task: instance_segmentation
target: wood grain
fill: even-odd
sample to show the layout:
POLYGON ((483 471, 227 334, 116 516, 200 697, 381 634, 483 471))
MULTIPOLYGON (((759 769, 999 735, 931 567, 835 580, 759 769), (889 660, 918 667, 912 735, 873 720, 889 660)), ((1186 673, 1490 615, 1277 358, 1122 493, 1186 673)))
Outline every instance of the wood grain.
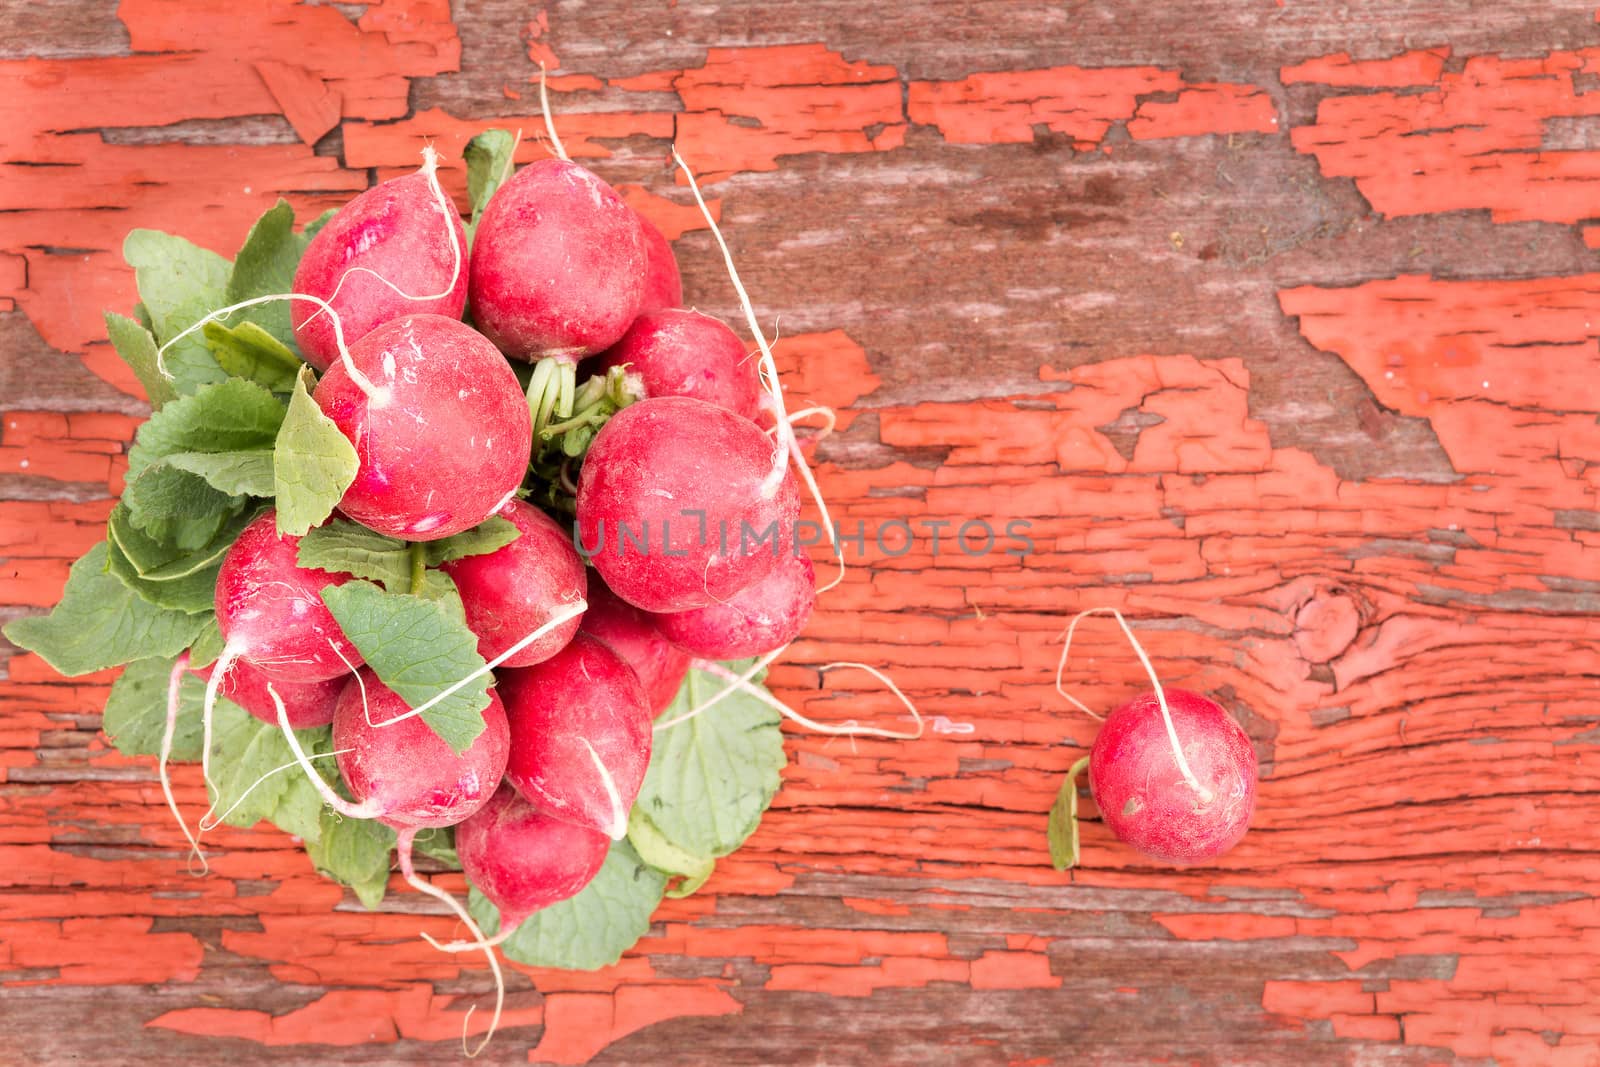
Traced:
MULTIPOLYGON (((486 123, 522 128, 537 159, 536 63, 549 64, 563 140, 672 236, 693 303, 725 318, 737 312, 712 244, 665 154, 675 140, 704 176, 796 399, 838 407, 841 431, 816 447, 819 478, 846 530, 907 522, 910 549, 871 536, 771 679, 785 699, 817 718, 894 719, 895 702, 862 678, 817 668, 839 658, 883 664, 941 727, 914 744, 791 735, 785 785, 761 830, 693 899, 664 903, 647 938, 617 966, 591 975, 513 969, 509 1023, 483 1058, 490 1062, 1600 1064, 1600 845, 1600 399, 1600 117, 1600 32, 1593 7, 1567 3, 915 3, 884 8, 819 0, 713 5, 407 0, 347 4, 0 3, 0 616, 41 610, 58 596, 69 562, 97 540, 144 408, 98 317, 135 299, 119 242, 136 225, 174 230, 227 254, 280 194, 305 217, 414 164, 426 138, 450 155, 486 123), (1255 828, 1214 867, 1151 867, 1086 821, 1083 869, 1058 875, 1045 857, 1044 813, 1094 730, 1053 692, 1063 619, 1094 604, 1129 612, 1166 683, 1210 691, 1247 726, 1264 767, 1255 828), (1027 523, 1032 553, 966 555, 953 536, 975 520, 1027 523)), ((414 935, 452 924, 399 883, 374 914, 313 873, 302 851, 269 827, 211 835, 211 876, 192 878, 148 761, 119 757, 96 732, 109 675, 64 681, 33 656, 14 654, 0 699, 0 1036, 32 1062, 434 1062, 454 1056, 463 1013, 490 989, 480 964, 437 955, 414 935)), ((1138 666, 1110 628, 1082 633, 1067 680, 1091 704, 1109 708, 1142 685, 1138 666)), ((201 806, 198 770, 177 774, 180 803, 201 806)))

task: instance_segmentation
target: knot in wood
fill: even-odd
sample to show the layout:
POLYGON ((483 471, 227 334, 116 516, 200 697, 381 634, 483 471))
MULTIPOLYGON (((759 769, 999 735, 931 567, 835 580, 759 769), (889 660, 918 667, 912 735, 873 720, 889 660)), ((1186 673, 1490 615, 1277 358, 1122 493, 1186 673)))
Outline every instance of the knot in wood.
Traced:
POLYGON ((1310 664, 1324 664, 1342 654, 1354 641, 1362 625, 1362 610, 1355 597, 1345 590, 1336 588, 1320 590, 1298 608, 1295 617, 1294 641, 1302 658, 1310 664))

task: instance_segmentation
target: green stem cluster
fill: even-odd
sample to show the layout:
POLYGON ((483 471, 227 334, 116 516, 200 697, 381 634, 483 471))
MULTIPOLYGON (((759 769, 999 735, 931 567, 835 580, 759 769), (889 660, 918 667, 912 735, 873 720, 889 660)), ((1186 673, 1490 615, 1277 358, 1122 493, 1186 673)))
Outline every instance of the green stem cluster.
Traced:
POLYGON ((535 366, 526 394, 536 442, 543 439, 543 433, 553 420, 566 420, 573 414, 576 391, 576 364, 569 356, 550 356, 539 360, 535 366))

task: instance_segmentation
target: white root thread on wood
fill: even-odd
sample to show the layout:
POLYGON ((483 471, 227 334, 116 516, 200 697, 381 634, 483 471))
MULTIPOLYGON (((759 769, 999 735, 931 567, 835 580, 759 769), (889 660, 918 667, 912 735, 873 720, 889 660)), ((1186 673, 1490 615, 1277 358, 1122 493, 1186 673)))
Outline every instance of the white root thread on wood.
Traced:
MULTIPOLYGON (((695 660, 693 667, 720 678, 728 683, 727 687, 698 707, 666 723, 657 725, 654 730, 659 732, 688 720, 704 712, 729 693, 738 690, 754 697, 806 729, 821 734, 856 737, 875 737, 898 740, 918 740, 924 734, 925 722, 915 705, 891 679, 879 669, 863 663, 850 661, 830 663, 817 668, 821 673, 844 668, 852 668, 864 671, 883 683, 905 707, 917 725, 914 731, 897 731, 878 727, 862 726, 852 721, 840 724, 823 724, 810 719, 791 708, 752 681, 753 674, 766 664, 759 660, 755 666, 737 674, 717 661, 695 660)), ((768 655, 774 658, 785 649, 780 649, 768 655)))
POLYGON ((195 834, 190 830, 179 809, 172 788, 168 768, 175 735, 177 719, 181 704, 181 686, 190 661, 188 651, 178 656, 169 674, 166 719, 158 759, 158 774, 163 794, 168 807, 190 845, 189 862, 191 866, 197 858, 201 866, 196 876, 202 876, 208 872, 208 865, 195 834))
POLYGON ((1063 684, 1063 675, 1076 627, 1082 619, 1095 614, 1108 614, 1115 618, 1129 642, 1153 686, 1175 761, 1186 782, 1195 790, 1204 804, 1209 804, 1214 798, 1212 792, 1200 783, 1187 762, 1171 716, 1164 689, 1150 659, 1120 611, 1110 607, 1098 607, 1082 611, 1072 619, 1067 629, 1056 676, 1056 687, 1059 694, 1070 703, 1096 720, 1103 722, 1104 718, 1066 691, 1063 684))
MULTIPOLYGON (((492 947, 485 940, 481 930, 467 911, 454 896, 418 876, 413 865, 413 842, 418 828, 410 827, 399 831, 397 846, 399 863, 404 880, 414 889, 444 903, 467 928, 473 939, 470 947, 483 949, 492 970, 496 987, 495 1009, 485 1036, 475 1049, 467 1044, 471 1018, 476 1006, 469 1008, 463 1020, 463 1051, 468 1058, 476 1057, 491 1041, 499 1025, 504 1005, 505 983, 498 956, 492 947)), ((421 936, 436 948, 445 949, 426 933, 422 931, 421 936)))
POLYGON ((556 131, 552 116, 548 95, 546 81, 546 65, 542 60, 539 64, 540 73, 539 84, 541 107, 546 131, 558 158, 569 163, 570 159, 556 131))

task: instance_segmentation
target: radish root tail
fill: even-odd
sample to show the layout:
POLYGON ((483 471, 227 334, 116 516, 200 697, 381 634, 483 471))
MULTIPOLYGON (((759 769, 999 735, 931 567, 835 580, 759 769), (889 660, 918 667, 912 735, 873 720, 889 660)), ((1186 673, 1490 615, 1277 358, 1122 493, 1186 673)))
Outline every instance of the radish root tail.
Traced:
POLYGON ((917 707, 889 677, 877 668, 858 662, 833 662, 817 668, 822 673, 845 668, 859 669, 871 675, 886 686, 907 710, 916 724, 913 731, 901 731, 858 724, 852 721, 838 724, 819 723, 794 710, 752 681, 753 675, 785 649, 778 649, 743 672, 737 674, 718 662, 697 659, 692 666, 728 682, 727 687, 697 707, 670 721, 655 727, 657 732, 667 729, 702 713, 731 692, 740 691, 754 697, 807 730, 828 735, 856 737, 875 737, 899 740, 916 740, 922 737, 926 724, 917 707))
POLYGON ((166 720, 158 758, 158 773, 163 794, 168 807, 190 845, 189 862, 192 873, 203 877, 208 871, 208 864, 195 835, 188 826, 178 806, 172 789, 168 766, 175 735, 177 719, 181 704, 181 686, 190 661, 189 654, 185 652, 178 657, 170 671, 167 698, 166 720), (200 866, 197 872, 193 871, 193 864, 197 859, 200 866))
POLYGON ((545 62, 540 61, 539 66, 540 71, 539 84, 541 108, 546 131, 557 156, 561 160, 570 162, 570 159, 556 131, 550 106, 547 87, 547 75, 545 62))
POLYGON ((276 710, 278 724, 298 764, 305 772, 311 783, 325 803, 335 811, 349 818, 369 819, 378 817, 384 813, 374 804, 369 802, 358 804, 345 800, 332 789, 312 765, 289 722, 284 704, 272 684, 268 683, 267 690, 276 710))

